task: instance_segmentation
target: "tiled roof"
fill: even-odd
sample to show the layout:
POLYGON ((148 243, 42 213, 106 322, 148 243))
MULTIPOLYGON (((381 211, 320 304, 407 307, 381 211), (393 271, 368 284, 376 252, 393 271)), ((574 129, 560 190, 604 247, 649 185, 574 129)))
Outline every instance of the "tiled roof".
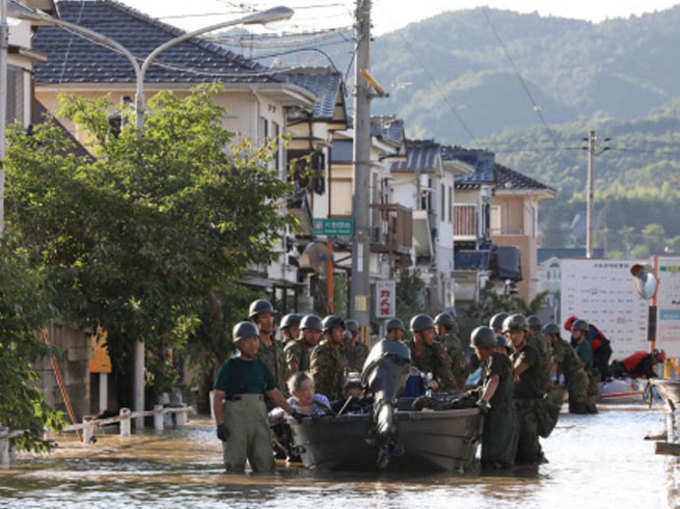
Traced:
POLYGON ((495 162, 495 154, 486 150, 472 149, 468 149, 458 146, 442 146, 442 157, 445 161, 450 160, 460 160, 470 165, 475 168, 475 173, 471 175, 460 176, 456 178, 455 183, 456 189, 465 189, 478 188, 482 184, 492 184, 494 181, 494 173, 493 166, 495 162))
POLYGON ((395 118, 394 116, 373 116, 371 119, 371 135, 377 137, 381 138, 385 141, 397 145, 401 145, 405 139, 404 124, 403 120, 395 118))
POLYGON ((542 190, 556 192, 556 190, 536 180, 511 169, 496 163, 494 166, 494 170, 497 190, 542 190))
POLYGON ((339 94, 343 94, 344 90, 343 81, 341 73, 335 70, 328 68, 301 68, 286 73, 290 82, 294 84, 302 87, 314 93, 318 98, 314 106, 313 117, 317 119, 332 119, 339 94))
MULTIPOLYGON (((33 66, 37 83, 135 83, 135 74, 129 61, 114 51, 57 27, 39 27, 33 42, 33 49, 47 54, 48 62, 33 66)), ((218 81, 227 82, 280 82, 284 79, 252 61, 200 38, 194 38, 183 42, 161 54, 148 70, 144 81, 154 83, 194 83, 218 81)), ((57 3, 60 18, 92 30, 115 40, 131 52, 135 57, 143 58, 160 45, 184 32, 113 0, 65 0, 57 3)))
POLYGON ((396 172, 403 171, 433 171, 438 170, 437 162, 440 155, 440 145, 431 140, 406 140, 407 149, 406 153, 407 157, 407 161, 403 162, 396 162, 391 165, 391 170, 396 172))

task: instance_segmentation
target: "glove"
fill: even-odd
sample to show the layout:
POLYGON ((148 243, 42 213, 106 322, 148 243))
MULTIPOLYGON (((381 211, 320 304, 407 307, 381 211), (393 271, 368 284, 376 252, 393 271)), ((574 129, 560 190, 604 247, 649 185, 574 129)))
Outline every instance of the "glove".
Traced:
POLYGON ((217 436, 219 440, 223 441, 223 442, 227 440, 230 434, 228 429, 226 428, 225 424, 218 424, 216 430, 217 428, 217 436))
POLYGON ((306 415, 302 413, 295 409, 294 409, 292 413, 290 415, 299 423, 301 423, 304 418, 307 417, 306 415))
POLYGON ((479 399, 476 403, 482 413, 485 414, 491 409, 491 404, 487 401, 479 399))

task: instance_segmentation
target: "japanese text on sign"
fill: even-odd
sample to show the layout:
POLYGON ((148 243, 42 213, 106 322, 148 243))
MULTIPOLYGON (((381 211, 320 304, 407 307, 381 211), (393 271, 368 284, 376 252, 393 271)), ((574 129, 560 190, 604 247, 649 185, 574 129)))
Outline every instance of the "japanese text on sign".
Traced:
POLYGON ((376 318, 381 319, 391 318, 395 316, 396 312, 396 282, 393 280, 389 280, 385 281, 376 281, 376 303, 375 308, 376 318))

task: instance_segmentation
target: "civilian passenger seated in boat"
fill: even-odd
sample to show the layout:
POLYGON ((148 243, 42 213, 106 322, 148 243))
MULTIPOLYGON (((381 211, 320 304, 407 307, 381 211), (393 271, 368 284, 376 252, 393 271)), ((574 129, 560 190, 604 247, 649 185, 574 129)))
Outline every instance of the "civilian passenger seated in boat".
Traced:
POLYGON ((315 387, 313 379, 309 373, 302 371, 293 375, 287 382, 289 391, 292 395, 288 400, 289 405, 294 409, 305 415, 312 416, 320 416, 332 413, 330 403, 325 395, 315 393, 315 387))
POLYGON ((364 390, 359 380, 353 379, 345 382, 343 390, 344 390, 344 398, 332 402, 331 406, 336 415, 344 406, 343 414, 356 413, 362 413, 365 409, 364 394, 364 390), (351 401, 347 402, 347 401, 351 397, 351 401))

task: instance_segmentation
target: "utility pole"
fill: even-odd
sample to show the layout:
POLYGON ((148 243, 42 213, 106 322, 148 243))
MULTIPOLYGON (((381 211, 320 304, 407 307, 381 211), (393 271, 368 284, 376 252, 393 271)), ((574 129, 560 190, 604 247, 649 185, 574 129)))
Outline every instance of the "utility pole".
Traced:
MULTIPOLYGON (((598 139, 594 130, 589 130, 588 136, 582 139, 587 142, 587 146, 582 148, 588 152, 588 165, 587 174, 586 197, 586 221, 587 225, 586 238, 586 259, 592 259, 593 241, 594 211, 594 157, 610 149, 610 147, 606 146, 596 152, 596 141, 598 139)), ((603 140, 608 143, 611 139, 608 137, 603 140)))
POLYGON ((4 231, 4 212, 5 176, 4 167, 6 151, 6 133, 7 99, 7 90, 8 84, 7 75, 8 57, 9 29, 7 19, 8 0, 1 0, 0 4, 0 106, 0 207, 0 236, 4 231))
POLYGON ((356 0, 355 18, 356 28, 354 106, 354 132, 353 155, 354 166, 353 177, 353 207, 354 233, 352 249, 351 318, 359 322, 362 332, 362 341, 367 342, 367 329, 370 320, 369 309, 370 281, 369 277, 370 241, 369 221, 370 203, 370 143, 371 139, 370 128, 370 110, 371 90, 365 74, 370 64, 370 20, 371 0, 356 0))
POLYGON ((592 256, 593 217, 594 185, 593 164, 596 135, 594 130, 590 130, 587 137, 588 147, 587 146, 588 154, 587 185, 586 194, 586 219, 587 223, 586 242, 586 258, 591 260, 592 256))

